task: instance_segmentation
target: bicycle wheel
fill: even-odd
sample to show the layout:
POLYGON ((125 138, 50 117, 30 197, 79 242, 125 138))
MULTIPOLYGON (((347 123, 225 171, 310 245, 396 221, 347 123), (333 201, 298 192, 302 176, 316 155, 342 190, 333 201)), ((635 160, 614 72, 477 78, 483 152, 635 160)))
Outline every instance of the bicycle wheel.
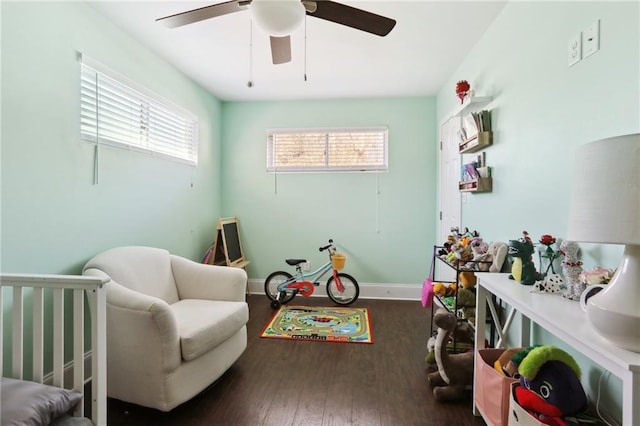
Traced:
MULTIPOLYGON (((277 271, 270 274, 266 279, 264 285, 265 293, 270 300, 275 301, 277 297, 278 293, 278 286, 282 283, 292 278, 292 275, 287 272, 283 271, 277 271)), ((284 292, 279 301, 282 304, 286 304, 294 298, 295 294, 296 293, 292 290, 284 292)))
POLYGON ((345 273, 337 273, 338 276, 345 289, 341 292, 339 291, 337 285, 333 276, 330 277, 327 282, 327 294, 334 303, 341 305, 348 305, 356 301, 359 295, 359 286, 356 280, 351 276, 345 273))

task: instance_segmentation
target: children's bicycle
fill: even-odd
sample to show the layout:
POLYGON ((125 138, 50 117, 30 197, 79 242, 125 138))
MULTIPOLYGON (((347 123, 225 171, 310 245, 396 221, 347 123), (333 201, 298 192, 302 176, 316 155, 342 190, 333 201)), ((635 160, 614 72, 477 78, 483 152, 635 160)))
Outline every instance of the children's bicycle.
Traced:
POLYGON ((332 271, 332 275, 328 278, 326 285, 327 294, 332 301, 339 305, 348 305, 356 301, 359 295, 359 285, 353 277, 345 273, 339 272, 344 266, 346 258, 343 254, 337 253, 331 238, 328 245, 319 248, 319 252, 328 251, 329 261, 314 271, 306 273, 302 271, 302 264, 306 263, 307 259, 285 259, 287 264, 296 268, 296 276, 284 271, 277 271, 272 273, 266 278, 264 286, 266 295, 271 301, 271 307, 276 310, 283 304, 290 302, 298 293, 307 298, 314 293, 314 288, 320 285, 319 281, 327 272, 332 271))

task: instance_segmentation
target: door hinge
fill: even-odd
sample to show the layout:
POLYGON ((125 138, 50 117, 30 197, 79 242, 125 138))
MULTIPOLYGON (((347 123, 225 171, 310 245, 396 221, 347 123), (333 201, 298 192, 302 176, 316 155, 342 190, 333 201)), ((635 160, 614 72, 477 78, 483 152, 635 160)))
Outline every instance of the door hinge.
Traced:
POLYGON ((442 220, 442 210, 441 212, 440 210, 439 215, 440 220, 442 220))

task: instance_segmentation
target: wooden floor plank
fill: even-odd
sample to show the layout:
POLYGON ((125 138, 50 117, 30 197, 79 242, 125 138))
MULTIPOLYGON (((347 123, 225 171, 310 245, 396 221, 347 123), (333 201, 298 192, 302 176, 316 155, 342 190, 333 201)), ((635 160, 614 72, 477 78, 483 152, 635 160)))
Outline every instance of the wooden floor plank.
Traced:
MULTIPOLYGON (((427 319, 426 312, 418 302, 371 300, 359 299, 353 307, 369 307, 375 344, 352 344, 265 339, 258 337, 273 314, 265 295, 250 295, 248 299, 250 314, 247 349, 235 365, 215 383, 196 397, 168 413, 161 412, 112 399, 108 399, 108 424, 117 426, 176 425, 282 426, 286 425, 317 426, 363 425, 370 426, 435 425, 485 425, 482 420, 472 415, 470 397, 460 402, 444 403, 435 401, 426 377, 425 363, 427 319)), ((297 305, 318 306, 333 306, 327 298, 297 298, 292 303, 297 305)))

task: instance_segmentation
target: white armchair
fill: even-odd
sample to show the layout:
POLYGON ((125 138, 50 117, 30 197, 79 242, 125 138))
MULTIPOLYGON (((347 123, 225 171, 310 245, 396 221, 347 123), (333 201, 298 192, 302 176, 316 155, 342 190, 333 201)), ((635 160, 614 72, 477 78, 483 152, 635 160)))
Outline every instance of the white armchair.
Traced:
POLYGON ((107 392, 109 397, 164 411, 168 411, 198 394, 222 375, 242 355, 247 343, 246 324, 248 320, 248 307, 245 301, 247 277, 243 269, 201 264, 156 248, 131 246, 111 249, 96 256, 85 265, 83 274, 112 279, 107 285, 107 392))

